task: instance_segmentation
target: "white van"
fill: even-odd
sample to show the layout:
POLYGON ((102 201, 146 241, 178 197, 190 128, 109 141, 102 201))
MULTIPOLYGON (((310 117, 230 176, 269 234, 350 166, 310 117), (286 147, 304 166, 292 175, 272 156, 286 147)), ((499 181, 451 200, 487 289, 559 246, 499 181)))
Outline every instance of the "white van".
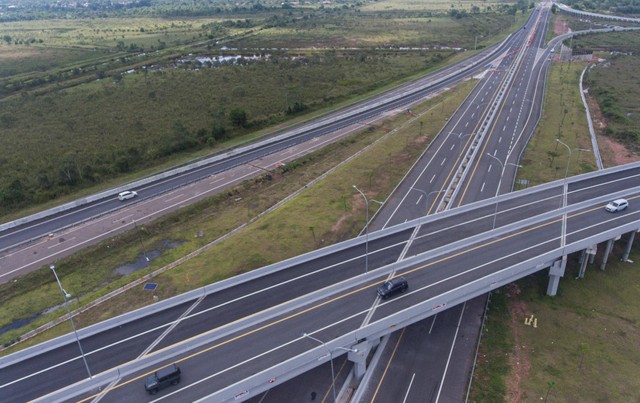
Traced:
POLYGON ((123 191, 118 194, 118 198, 121 202, 122 201, 133 198, 137 196, 137 193, 134 191, 123 191))

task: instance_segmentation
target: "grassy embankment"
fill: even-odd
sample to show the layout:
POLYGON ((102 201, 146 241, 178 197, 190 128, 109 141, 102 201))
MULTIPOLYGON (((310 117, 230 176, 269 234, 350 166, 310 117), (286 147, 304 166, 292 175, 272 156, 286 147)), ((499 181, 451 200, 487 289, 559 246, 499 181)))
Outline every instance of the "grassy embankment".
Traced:
MULTIPOLYGON (((634 265, 617 261, 615 257, 620 256, 621 246, 616 247, 604 272, 597 270, 598 258, 595 265, 589 265, 585 280, 575 280, 577 273, 575 256, 570 256, 566 274, 560 285, 558 295, 552 298, 545 295, 548 278, 545 271, 494 292, 479 357, 479 363, 471 397, 471 401, 636 401, 640 399, 637 386, 640 337, 640 307, 637 302, 640 280, 640 273, 634 265), (532 315, 537 319, 537 328, 523 322, 532 315)), ((565 147, 557 148, 555 139, 559 138, 573 148, 591 148, 577 82, 584 63, 565 63, 552 66, 547 87, 555 89, 546 93, 544 115, 538 130, 525 154, 519 178, 530 180, 532 185, 563 178, 567 163, 567 151, 565 147)), ((591 154, 574 151, 570 171, 572 175, 596 169, 591 154)), ((634 247, 631 260, 640 260, 640 251, 634 247)))
POLYGON ((640 82, 637 75, 640 70, 640 32, 617 32, 581 37, 574 40, 573 45, 578 52, 594 51, 596 56, 603 58, 604 62, 596 64, 586 76, 590 94, 596 99, 606 127, 596 126, 601 133, 624 145, 630 150, 636 153, 640 150, 640 104, 637 97, 640 92, 640 82))
MULTIPOLYGON (((418 119, 406 114, 397 116, 292 164, 287 164, 288 170, 270 182, 260 179, 161 219, 134 232, 123 234, 63 260, 57 265, 65 287, 81 297, 82 304, 91 301, 214 240, 242 224, 329 169, 386 134, 393 126, 401 128, 315 185, 310 187, 280 208, 257 221, 240 233, 216 245, 203 254, 153 279, 160 285, 156 295, 162 299, 246 271, 355 236, 364 224, 364 204, 350 185, 357 184, 371 197, 381 200, 386 197, 469 91, 473 83, 467 83, 414 109, 418 119), (141 243, 148 250, 159 249, 165 240, 184 242, 180 247, 166 251, 147 268, 123 279, 113 271, 123 263, 134 261, 141 253, 141 243), (203 237, 195 236, 201 230, 203 237)), ((48 282, 49 270, 39 270, 14 283, 1 285, 0 323, 8 323, 18 318, 29 317, 59 302, 60 296, 55 282, 48 282)), ((84 326, 153 302, 153 293, 135 288, 77 318, 77 324, 84 326)), ((24 328, 6 334, 0 341, 5 342, 62 314, 60 310, 43 316, 24 328)), ((70 331, 66 323, 20 346, 21 347, 70 331)), ((372 215, 376 206, 371 206, 372 215)))

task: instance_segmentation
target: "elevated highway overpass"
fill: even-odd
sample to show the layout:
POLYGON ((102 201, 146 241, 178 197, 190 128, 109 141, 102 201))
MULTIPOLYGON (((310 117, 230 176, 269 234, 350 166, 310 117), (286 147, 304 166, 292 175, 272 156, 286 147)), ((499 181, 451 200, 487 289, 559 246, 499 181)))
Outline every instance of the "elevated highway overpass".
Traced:
POLYGON ((580 17, 592 19, 602 19, 615 21, 620 22, 640 23, 640 18, 627 17, 614 15, 589 12, 572 8, 562 3, 558 2, 554 2, 560 11, 565 13, 570 14, 576 15, 580 17))
POLYGON ((345 352, 355 364, 356 375, 363 373, 368 352, 382 336, 483 293, 540 270, 549 269, 550 281, 548 293, 553 295, 564 272, 567 254, 579 251, 592 252, 598 243, 613 240, 626 233, 633 234, 640 229, 640 164, 630 164, 535 187, 460 207, 369 234, 369 273, 364 273, 364 236, 212 285, 80 331, 80 335, 94 378, 82 380, 87 376, 72 334, 0 359, 0 398, 4 401, 40 400, 51 401, 91 397, 108 390, 101 401, 119 401, 124 398, 147 399, 141 380, 151 370, 172 362, 179 362, 184 371, 184 383, 159 395, 158 399, 182 400, 233 401, 246 399, 345 352), (409 280, 410 291, 386 302, 376 301, 375 289, 378 284, 393 275, 402 275, 409 280), (617 215, 604 212, 604 203, 615 197, 628 197, 631 207, 617 215), (283 278, 268 289, 260 287, 265 279, 295 266, 296 278, 283 278), (159 340, 148 352, 135 347, 149 345, 152 339, 159 340), (327 341, 322 345, 301 334, 327 341), (406 258, 394 263, 404 249, 406 258))

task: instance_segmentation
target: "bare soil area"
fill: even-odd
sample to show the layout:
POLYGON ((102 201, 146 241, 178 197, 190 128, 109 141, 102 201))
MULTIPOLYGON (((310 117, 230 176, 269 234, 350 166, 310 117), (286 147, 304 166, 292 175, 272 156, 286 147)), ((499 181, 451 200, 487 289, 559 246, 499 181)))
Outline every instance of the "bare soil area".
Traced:
POLYGON ((527 304, 519 297, 520 291, 518 285, 514 284, 510 284, 508 288, 510 319, 510 326, 512 334, 514 337, 514 349, 510 355, 509 360, 510 372, 506 379, 506 400, 510 402, 522 402, 524 397, 520 383, 528 376, 531 366, 528 347, 522 344, 521 332, 524 321, 524 319, 530 315, 527 311, 527 304))
POLYGON ((602 115, 598 102, 587 93, 585 95, 593 123, 597 135, 597 139, 604 167, 610 167, 640 161, 640 157, 627 148, 627 147, 604 134, 607 126, 607 119, 602 115))
POLYGON ((553 33, 556 35, 561 35, 567 33, 571 31, 568 25, 568 22, 560 17, 556 17, 553 24, 553 33))

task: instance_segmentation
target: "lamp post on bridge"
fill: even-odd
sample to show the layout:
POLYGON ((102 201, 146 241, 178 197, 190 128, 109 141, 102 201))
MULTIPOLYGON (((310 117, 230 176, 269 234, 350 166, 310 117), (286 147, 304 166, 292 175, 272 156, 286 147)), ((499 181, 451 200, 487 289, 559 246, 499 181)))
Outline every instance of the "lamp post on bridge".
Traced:
MULTIPOLYGON (((331 377, 331 381, 333 396, 333 402, 336 403, 337 400, 335 384, 335 375, 333 362, 332 351, 327 347, 326 343, 321 340, 306 333, 303 333, 302 336, 308 338, 317 342, 321 344, 328 352, 330 357, 331 377)), ((344 347, 338 346, 337 345, 336 349, 342 349, 351 352, 357 353, 359 351, 356 349, 352 349, 344 347)))
MULTIPOLYGON (((569 154, 565 171, 564 182, 564 188, 563 203, 563 207, 566 207, 567 203, 568 186, 567 182, 569 169, 572 156, 572 150, 568 145, 557 138, 556 141, 561 144, 567 149, 569 154)), ((586 152, 591 151, 590 149, 578 148, 574 148, 573 150, 577 151, 586 152)))
MULTIPOLYGON (((566 208, 567 204, 568 192, 568 175, 572 154, 572 149, 568 145, 557 138, 557 143, 561 144, 567 149, 569 153, 563 183, 563 189, 562 206, 560 207, 566 208)), ((562 221, 562 232, 561 241, 563 248, 566 243, 566 226, 567 216, 566 211, 564 211, 562 221)), ((588 149, 576 148, 573 150, 584 151, 591 151, 588 149)))
MULTIPOLYGON (((365 234, 366 238, 365 245, 365 272, 368 273, 368 238, 369 216, 369 200, 366 196, 361 190, 357 188, 355 184, 351 186, 361 194, 365 201, 366 207, 366 213, 365 234)), ((370 200, 381 205, 385 203, 383 203, 373 199, 370 200)))
POLYGON ((72 296, 64 290, 59 279, 55 270, 55 266, 51 263, 50 267, 55 277, 60 289, 63 296, 64 302, 73 331, 83 360, 85 365, 85 367, 90 379, 93 377, 91 373, 79 338, 76 329, 68 304, 68 299, 72 296))
POLYGON ((417 188, 413 187, 410 189, 413 190, 417 191, 421 193, 425 196, 425 205, 426 209, 425 210, 425 214, 429 211, 428 202, 429 196, 433 194, 437 194, 442 192, 445 190, 434 191, 427 193, 427 192, 417 188))

